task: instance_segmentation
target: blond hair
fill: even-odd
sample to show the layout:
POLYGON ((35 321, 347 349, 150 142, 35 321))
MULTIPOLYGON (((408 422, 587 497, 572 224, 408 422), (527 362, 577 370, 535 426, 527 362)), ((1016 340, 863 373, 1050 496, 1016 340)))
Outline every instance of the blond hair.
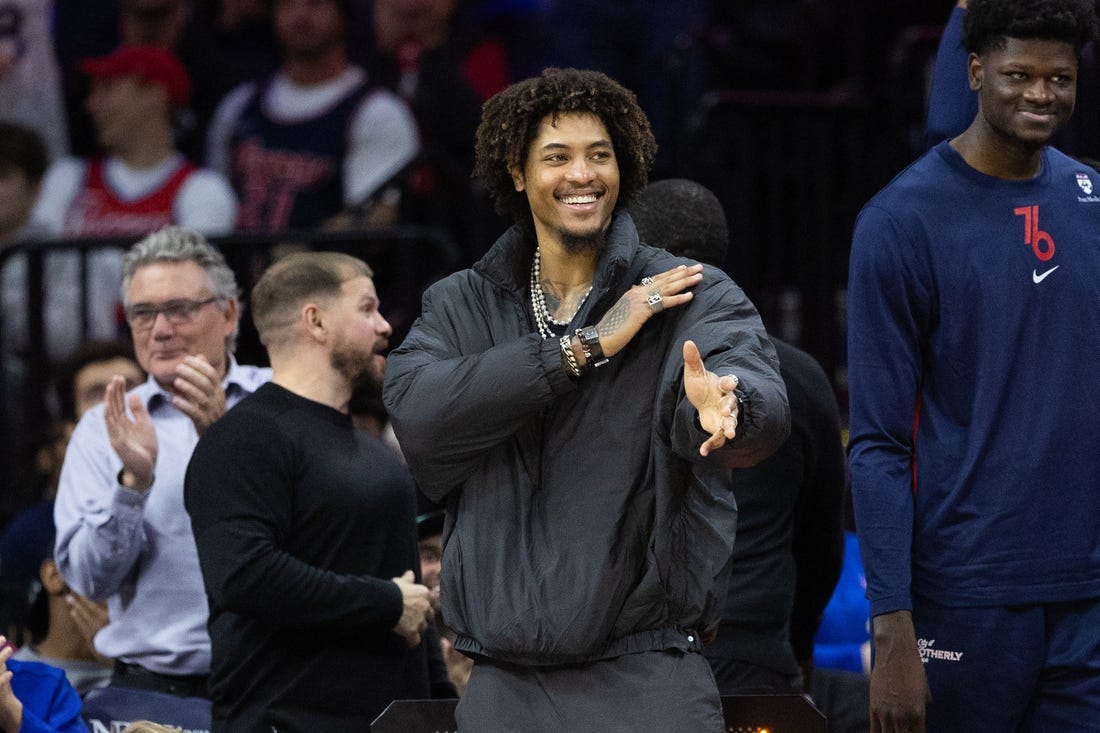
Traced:
POLYGON ((374 277, 371 268, 362 260, 346 254, 334 252, 298 252, 284 257, 273 264, 266 270, 251 292, 252 315, 260 340, 269 350, 285 339, 288 328, 295 322, 299 309, 310 300, 337 297, 344 282, 360 277, 374 277))
POLYGON ((179 733, 180 728, 159 724, 151 721, 143 720, 130 722, 120 733, 179 733))

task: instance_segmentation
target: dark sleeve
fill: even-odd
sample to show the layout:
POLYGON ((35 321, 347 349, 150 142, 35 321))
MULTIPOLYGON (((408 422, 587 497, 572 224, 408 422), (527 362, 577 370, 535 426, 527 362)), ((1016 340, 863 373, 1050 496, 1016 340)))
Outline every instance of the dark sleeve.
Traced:
POLYGON ((461 273, 428 290, 423 299, 422 313, 399 348, 387 360, 384 401, 405 456, 423 493, 438 502, 469 476, 482 461, 486 451, 511 437, 531 416, 539 411, 555 396, 575 388, 562 368, 557 339, 542 339, 536 332, 494 344, 485 333, 488 327, 473 325, 477 319, 485 323, 508 316, 489 311, 495 306, 481 301, 472 277, 461 273))
POLYGON ((975 119, 977 112, 977 94, 969 88, 967 65, 968 54, 962 46, 964 21, 967 10, 955 6, 941 37, 934 63, 924 138, 925 149, 929 149, 943 140, 955 137, 963 132, 975 119))
POLYGON ((449 677, 447 668, 443 658, 437 625, 429 624, 424 636, 427 655, 428 673, 432 699, 450 699, 458 697, 458 693, 449 677))
POLYGON ((911 608, 911 556, 915 506, 913 491, 913 431, 924 372, 923 346, 934 318, 935 282, 924 244, 906 223, 878 205, 868 204, 857 218, 854 230, 849 266, 848 310, 849 462, 853 500, 872 616, 911 608))
POLYGON ((707 369, 720 376, 728 374, 737 375, 743 413, 739 415, 736 437, 714 454, 729 467, 744 467, 754 465, 772 454, 787 437, 790 426, 789 408, 775 350, 754 306, 740 288, 709 266, 705 281, 695 292, 667 358, 665 374, 674 374, 679 397, 671 433, 673 450, 683 459, 693 461, 700 460, 699 447, 709 437, 698 424, 697 411, 684 394, 682 344, 688 340, 695 341, 707 369))
POLYGON ((842 520, 843 499, 846 476, 838 407, 831 384, 822 368, 810 355, 783 345, 779 350, 791 407, 792 421, 791 441, 798 441, 804 472, 793 512, 792 551, 795 561, 797 582, 790 627, 790 639, 796 658, 800 660, 811 659, 814 652, 813 641, 824 610, 831 596, 841 571, 844 543, 842 520))
POLYGON ((313 567, 282 550, 278 539, 291 531, 293 516, 291 483, 296 472, 292 448, 266 415, 244 411, 239 406, 203 434, 190 461, 185 480, 185 506, 190 516, 204 581, 211 605, 253 618, 280 629, 323 632, 391 629, 400 618, 404 604, 399 588, 390 580, 366 576, 341 574, 313 567))

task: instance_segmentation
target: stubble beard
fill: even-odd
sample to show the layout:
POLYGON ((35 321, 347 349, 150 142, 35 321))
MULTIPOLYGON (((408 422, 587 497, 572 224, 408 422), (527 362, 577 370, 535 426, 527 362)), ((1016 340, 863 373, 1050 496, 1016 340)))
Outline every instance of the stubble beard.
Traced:
POLYGON ((582 234, 566 231, 561 231, 561 242, 563 247, 568 254, 574 255, 595 253, 599 255, 606 247, 606 238, 604 229, 598 229, 594 231, 582 234))
POLYGON ((343 376, 354 389, 362 389, 370 392, 374 391, 381 392, 384 376, 381 369, 376 364, 376 354, 372 351, 364 356, 363 352, 345 348, 338 348, 333 350, 330 359, 331 366, 335 371, 343 376))

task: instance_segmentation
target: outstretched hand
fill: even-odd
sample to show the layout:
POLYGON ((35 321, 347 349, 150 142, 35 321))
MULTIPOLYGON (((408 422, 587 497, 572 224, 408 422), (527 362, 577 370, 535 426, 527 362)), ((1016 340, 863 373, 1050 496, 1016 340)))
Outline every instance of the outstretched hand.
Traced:
POLYGON ((735 375, 718 375, 706 369, 696 344, 688 339, 683 347, 685 394, 697 411, 700 426, 712 436, 700 446, 700 454, 705 456, 735 437, 738 424, 738 402, 734 391, 739 384, 735 375))

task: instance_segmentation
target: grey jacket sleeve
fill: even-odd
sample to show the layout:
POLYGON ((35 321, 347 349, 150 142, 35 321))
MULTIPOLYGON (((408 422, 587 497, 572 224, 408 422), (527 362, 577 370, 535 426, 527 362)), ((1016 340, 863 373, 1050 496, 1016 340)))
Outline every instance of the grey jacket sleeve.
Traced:
MULTIPOLYGON (((714 455, 730 468, 751 466, 771 455, 787 437, 790 429, 790 415, 785 386, 780 373, 776 352, 753 305, 741 290, 727 278, 708 267, 708 275, 680 320, 676 341, 681 348, 684 341, 691 340, 698 346, 706 368, 719 375, 733 374, 738 378, 742 412, 739 416, 736 436, 714 455)), ((672 447, 677 454, 688 460, 700 460, 699 447, 709 436, 698 425, 697 412, 684 393, 682 349, 672 349, 666 362, 666 374, 673 374, 678 386, 678 401, 672 427, 672 447)))
POLYGON ((472 474, 488 449, 509 438, 556 395, 575 388, 562 369, 558 342, 530 333, 494 344, 491 333, 502 317, 496 306, 477 299, 478 289, 468 273, 460 273, 431 288, 424 296, 422 314, 400 347, 388 358, 384 400, 402 449, 423 492, 437 502, 472 474))

